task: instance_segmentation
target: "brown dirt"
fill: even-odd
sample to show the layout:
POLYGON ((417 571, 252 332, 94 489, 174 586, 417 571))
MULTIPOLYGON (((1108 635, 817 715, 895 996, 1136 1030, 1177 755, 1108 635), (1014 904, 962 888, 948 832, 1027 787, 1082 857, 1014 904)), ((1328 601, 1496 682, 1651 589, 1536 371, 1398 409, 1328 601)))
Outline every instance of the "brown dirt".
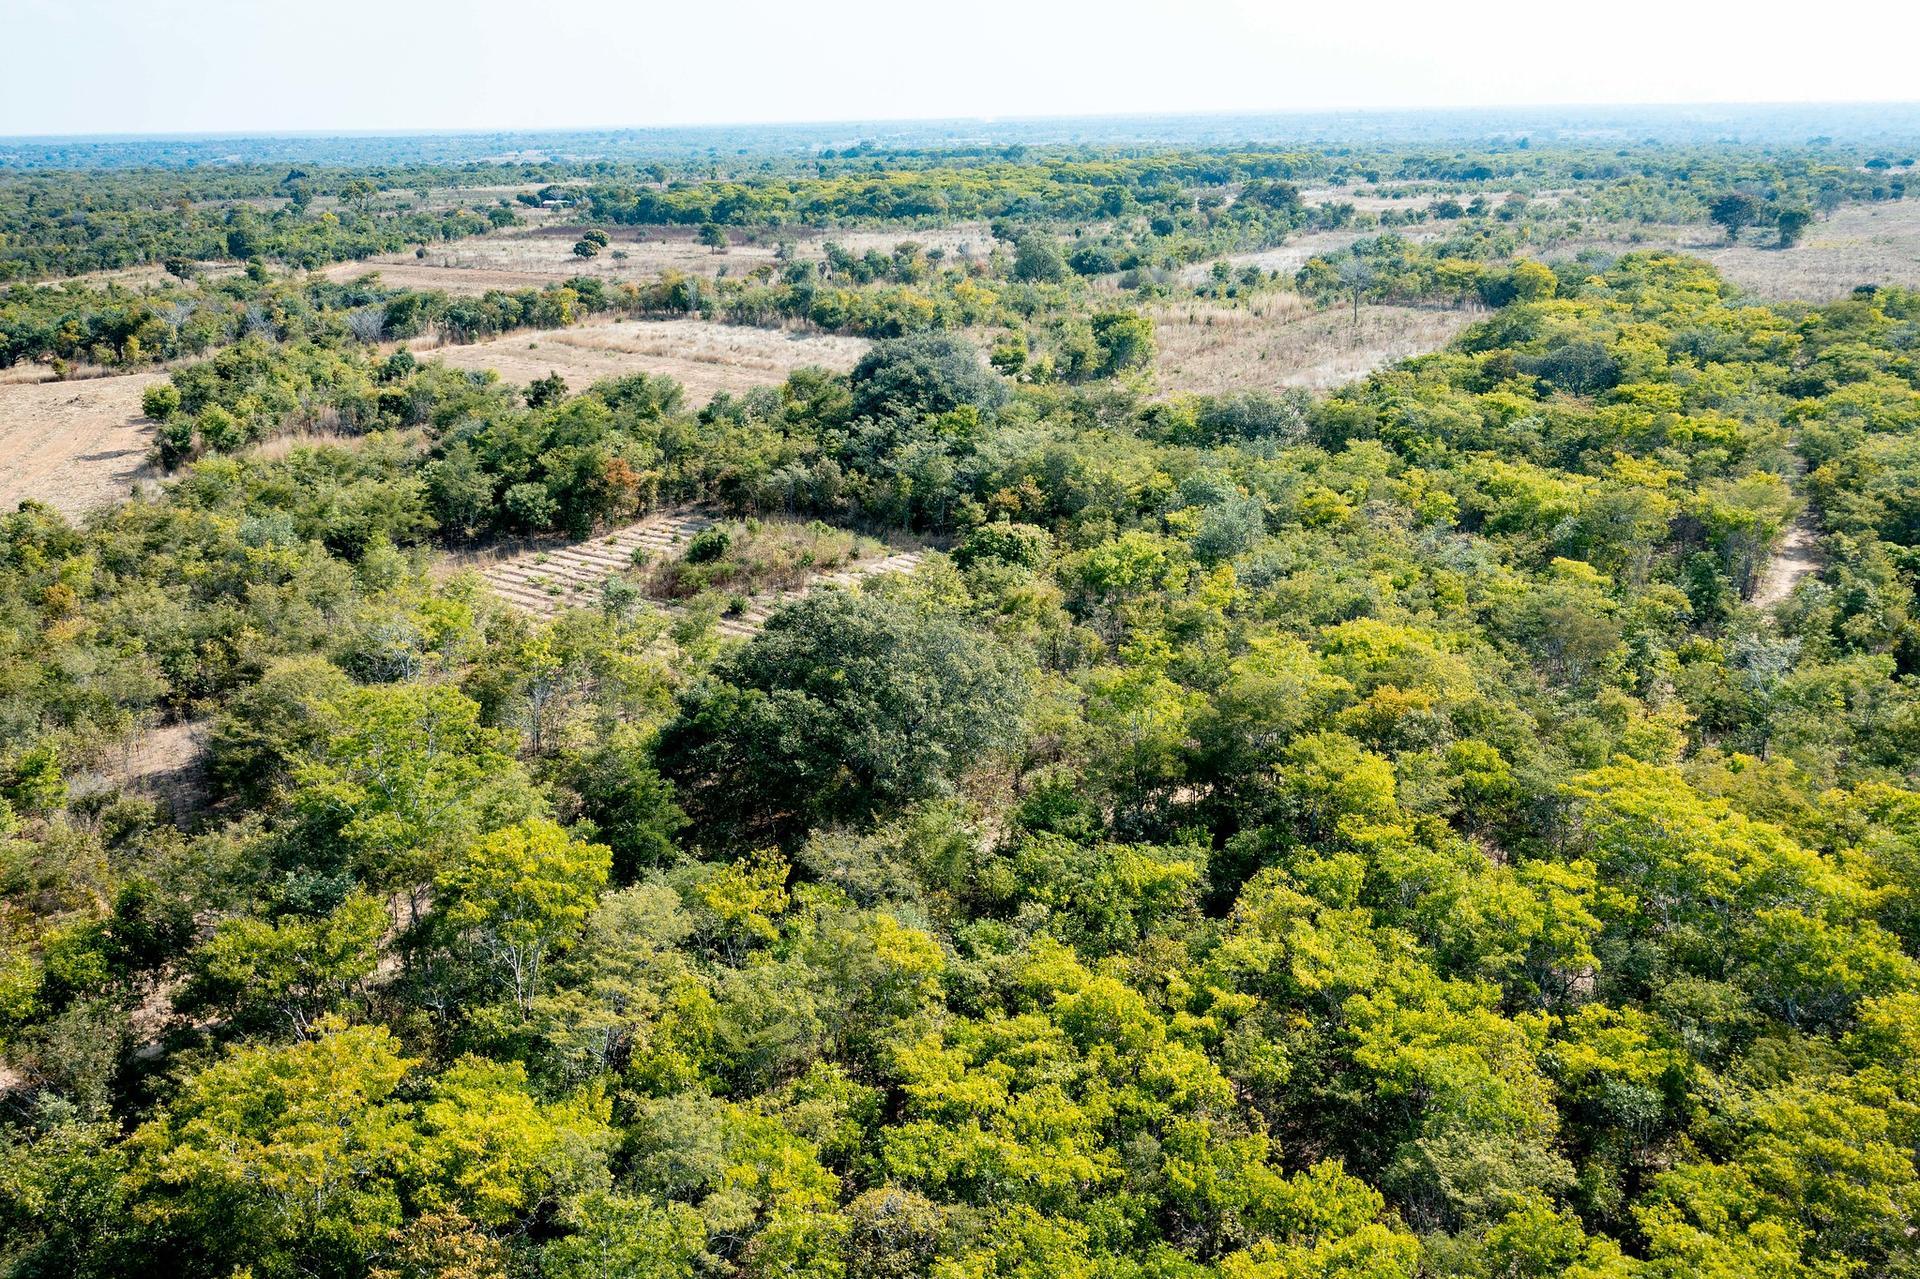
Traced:
POLYGON ((1439 349, 1480 315, 1474 311, 1363 304, 1357 327, 1348 306, 1319 309, 1294 294, 1275 294, 1243 307, 1206 304, 1176 305, 1153 311, 1159 352, 1154 366, 1158 383, 1165 390, 1214 394, 1250 389, 1325 388, 1349 382, 1397 360, 1439 349))
POLYGON ((141 414, 140 395, 165 375, 151 372, 69 381, 0 381, 0 510, 12 511, 22 499, 37 498, 73 518, 125 498, 135 486, 153 478, 146 461, 154 427, 141 414))
POLYGON ((824 258, 826 242, 834 240, 857 254, 873 249, 889 253, 894 245, 911 240, 926 249, 943 248, 952 257, 990 254, 992 237, 982 224, 965 223, 943 228, 866 230, 764 229, 731 231, 735 244, 720 254, 699 243, 696 229, 602 227, 612 242, 593 259, 576 258, 571 249, 585 227, 576 224, 516 227, 432 248, 423 259, 409 252, 332 265, 324 270, 330 280, 350 280, 375 271, 386 285, 464 293, 535 288, 583 275, 614 283, 653 280, 669 270, 704 277, 748 275, 756 266, 775 266, 778 241, 792 240, 799 258, 824 258))
POLYGON ((791 370, 813 364, 840 371, 851 369, 870 344, 861 339, 733 326, 695 320, 640 321, 620 320, 561 329, 522 332, 468 345, 420 348, 421 359, 438 359, 457 369, 495 369, 505 381, 521 384, 557 371, 575 392, 600 379, 639 372, 668 375, 683 384, 692 403, 704 403, 719 391, 737 392, 783 381, 791 370))

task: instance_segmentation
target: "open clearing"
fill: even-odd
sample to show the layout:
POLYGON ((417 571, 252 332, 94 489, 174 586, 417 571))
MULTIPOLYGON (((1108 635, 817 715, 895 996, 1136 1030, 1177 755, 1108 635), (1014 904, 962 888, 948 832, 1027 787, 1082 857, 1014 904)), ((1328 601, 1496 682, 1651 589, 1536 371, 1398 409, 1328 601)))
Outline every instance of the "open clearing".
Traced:
MULTIPOLYGON (((512 606, 542 616, 551 616, 568 607, 592 607, 599 602, 605 582, 635 566, 636 552, 655 559, 679 557, 691 536, 716 522, 696 508, 684 507, 659 512, 629 526, 579 542, 536 547, 489 558, 473 557, 463 563, 475 569, 494 594, 512 606)), ((743 607, 717 617, 714 629, 727 638, 742 639, 757 633, 777 606, 823 586, 847 587, 875 574, 914 571, 925 554, 916 547, 894 547, 823 574, 795 589, 765 591, 741 596, 743 607)), ((677 615, 684 605, 654 600, 652 606, 677 615)))
POLYGON ((11 511, 24 499, 39 499, 73 519, 125 498, 136 484, 152 476, 146 464, 153 427, 142 415, 140 400, 145 388, 163 379, 163 373, 139 373, 69 381, 0 380, 0 510, 11 511))
MULTIPOLYGON (((1379 234, 1378 231, 1341 231, 1305 232, 1290 238, 1286 244, 1273 248, 1227 255, 1224 260, 1237 269, 1252 265, 1268 273, 1277 272, 1290 280, 1311 257, 1343 251, 1360 239, 1379 234)), ((1179 278, 1186 284, 1201 284, 1209 279, 1213 263, 1209 261, 1183 268, 1179 278)), ((1408 238, 1419 238, 1416 232, 1408 238)))
POLYGON ((205 720, 181 722, 134 732, 98 760, 91 771, 80 773, 71 781, 75 793, 85 794, 113 788, 166 801, 178 815, 190 811, 203 801, 205 749, 209 726, 205 720))
POLYGON ((1160 387, 1172 391, 1218 394, 1242 390, 1323 389, 1351 381, 1395 361, 1439 349, 1484 313, 1468 310, 1367 304, 1360 307, 1357 325, 1352 310, 1342 305, 1322 310, 1294 294, 1277 294, 1245 307, 1195 303, 1163 307, 1153 312, 1158 349, 1154 370, 1160 387))
POLYGON ((1847 296, 1857 286, 1870 283, 1920 287, 1920 198, 1863 205, 1848 205, 1810 225, 1801 244, 1785 251, 1768 246, 1771 231, 1750 231, 1751 243, 1727 244, 1718 229, 1709 225, 1635 228, 1556 244, 1542 252, 1548 258, 1566 257, 1586 248, 1615 253, 1649 250, 1672 250, 1698 256, 1712 262, 1727 280, 1758 299, 1824 302, 1847 296))
POLYGON ((736 392, 783 381, 792 370, 812 364, 843 372, 851 369, 870 345, 865 339, 761 329, 682 319, 657 321, 622 320, 511 334, 473 344, 416 348, 423 359, 438 359, 458 369, 494 369, 508 382, 524 384, 553 372, 560 374, 576 392, 601 379, 641 372, 672 377, 686 388, 690 402, 701 405, 721 391, 736 392))
POLYGON ((889 253, 896 244, 911 241, 926 249, 942 249, 951 257, 989 254, 992 238, 984 224, 964 223, 947 227, 916 230, 902 228, 877 231, 800 228, 733 229, 734 245, 718 253, 699 243, 695 227, 601 227, 611 243, 591 260, 574 256, 572 247, 586 227, 578 225, 516 227, 430 248, 424 258, 407 252, 336 264, 325 269, 327 277, 340 282, 376 271, 387 285, 468 293, 536 288, 581 275, 616 282, 652 280, 669 271, 706 277, 747 275, 760 266, 776 267, 779 241, 792 241, 796 258, 821 259, 830 240, 859 255, 873 249, 889 253))

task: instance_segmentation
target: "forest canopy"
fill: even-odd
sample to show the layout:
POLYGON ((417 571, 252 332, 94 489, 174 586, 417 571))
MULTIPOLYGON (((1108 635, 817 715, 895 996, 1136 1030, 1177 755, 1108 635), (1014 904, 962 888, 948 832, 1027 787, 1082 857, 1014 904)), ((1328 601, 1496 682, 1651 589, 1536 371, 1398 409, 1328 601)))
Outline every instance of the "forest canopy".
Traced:
MULTIPOLYGON (((159 486, 76 521, 29 499, 0 522, 0 1271, 23 1276, 977 1279, 1911 1278, 1920 1216, 1920 446, 1920 293, 1879 283, 1823 304, 1758 301, 1698 258, 1663 251, 1538 255, 1505 204, 1360 229, 1300 191, 1365 165, 1383 182, 1546 184, 1605 165, 1581 217, 1676 211, 1705 228, 1713 197, 1765 177, 1774 219, 1838 180, 1845 201, 1893 201, 1891 177, 1819 154, 1503 148, 1497 156, 1413 144, 1369 150, 781 157, 756 174, 577 172, 590 220, 610 226, 1005 218, 977 265, 902 250, 778 257, 765 273, 454 294, 309 275, 315 263, 464 228, 462 213, 387 208, 328 169, 295 181, 365 205, 316 241, 303 213, 197 215, 164 232, 197 261, 220 227, 258 235, 246 271, 142 293, 81 284, 0 294, 9 362, 146 368, 159 486), (724 309, 875 338, 859 359, 698 403, 657 372, 515 386, 410 342, 724 309), (1472 309, 1454 341, 1332 388, 1189 393, 1156 380, 1154 302, 1265 307, 1282 293, 1335 329, 1379 303, 1472 309), (466 565, 519 546, 600 556, 594 590, 518 604, 466 565), (1354 234, 1284 272, 1206 268, 1214 252, 1262 252, 1308 229, 1354 234), (129 779, 133 743, 188 740, 195 783, 174 793, 129 779), (699 531, 662 551, 609 551, 608 532, 668 512, 699 514, 699 531), (912 572, 854 572, 866 538, 914 546, 912 572), (1179 243, 1202 255, 1193 280, 1164 267, 1179 243)), ((124 196, 127 243, 159 206, 156 172, 32 171, 43 199, 124 196)), ((71 271, 115 238, 17 216, 0 178, 9 260, 71 271)))

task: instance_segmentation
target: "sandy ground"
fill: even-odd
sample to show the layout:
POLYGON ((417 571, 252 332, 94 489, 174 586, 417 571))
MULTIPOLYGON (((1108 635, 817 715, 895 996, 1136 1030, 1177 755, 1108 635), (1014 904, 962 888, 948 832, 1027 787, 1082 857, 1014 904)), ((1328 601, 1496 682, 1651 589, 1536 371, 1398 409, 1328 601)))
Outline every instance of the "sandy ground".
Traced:
POLYGON ((612 242, 593 259, 578 259, 571 250, 585 227, 574 225, 518 227, 431 248, 423 259, 410 252, 333 265, 324 271, 331 280, 350 280, 375 271, 387 285, 468 293, 538 287, 582 275, 614 282, 653 280, 668 270, 706 277, 747 275, 759 266, 777 267, 776 251, 780 240, 793 241, 798 258, 824 258, 826 242, 835 241, 858 255, 874 249, 890 253, 894 245, 910 240, 926 249, 943 248, 950 258, 991 253, 991 236, 983 224, 965 223, 924 230, 890 228, 879 231, 742 228, 731 229, 734 245, 718 253, 699 243, 695 227, 602 227, 612 242))
POLYGON ((41 500, 73 518, 127 497, 133 486, 151 476, 146 461, 154 427, 141 416, 140 400, 145 388, 163 379, 163 373, 149 372, 71 381, 0 381, 0 510, 11 511, 25 498, 41 500))
POLYGON ((739 392, 756 386, 781 382, 794 369, 815 364, 842 372, 851 369, 870 344, 863 339, 732 326, 696 320, 635 321, 620 320, 561 329, 520 332, 473 344, 435 347, 418 351, 422 359, 438 359, 457 369, 495 369, 505 381, 521 384, 557 371, 577 393, 599 379, 641 372, 671 376, 686 388, 690 403, 703 404, 719 391, 739 392))
POLYGON ((1341 306, 1320 310, 1295 295, 1282 293, 1266 297, 1245 308, 1196 303, 1164 307, 1152 312, 1159 351, 1155 363, 1156 379, 1163 390, 1215 394, 1251 389, 1326 388, 1349 382, 1394 361, 1439 349, 1483 314, 1474 311, 1363 304, 1356 327, 1351 309, 1341 306))

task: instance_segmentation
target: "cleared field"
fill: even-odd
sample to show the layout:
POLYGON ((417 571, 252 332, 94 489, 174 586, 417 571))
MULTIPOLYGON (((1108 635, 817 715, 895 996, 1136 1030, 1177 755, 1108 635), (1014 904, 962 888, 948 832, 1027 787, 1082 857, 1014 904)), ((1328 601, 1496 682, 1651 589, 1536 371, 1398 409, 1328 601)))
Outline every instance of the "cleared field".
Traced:
POLYGON ((736 229, 731 234, 736 243, 719 253, 699 243, 697 229, 684 227, 602 227, 611 243, 593 259, 576 258, 571 249, 585 228, 576 224, 517 227, 432 248, 424 258, 408 253, 383 255, 362 261, 335 264, 324 271, 331 280, 350 280, 374 271, 389 285, 470 293, 538 287, 581 275, 614 282, 652 280, 669 271, 706 277, 746 275, 759 266, 776 267, 779 242, 791 241, 797 258, 822 259, 828 241, 837 242, 858 255, 875 248, 885 253, 906 240, 957 257, 990 253, 992 237, 984 225, 967 223, 923 230, 736 229))
POLYGON ((71 381, 0 381, 0 510, 12 511, 24 499, 37 499, 74 518, 126 497, 134 486, 151 476, 146 460, 154 427, 141 413, 141 394, 164 374, 140 373, 71 381))
MULTIPOLYGON (((664 511, 602 536, 575 543, 533 548, 487 559, 470 557, 461 566, 474 568, 494 594, 513 607, 542 616, 551 616, 566 608, 595 606, 607 581, 634 567, 636 551, 654 559, 679 557, 691 536, 714 523, 712 518, 691 507, 664 511)), ((916 548, 885 548, 789 590, 768 590, 742 596, 743 607, 716 618, 715 629, 726 638, 741 639, 756 634, 776 607, 820 587, 847 587, 876 574, 914 571, 925 554, 916 548)), ((682 613, 685 605, 655 600, 652 605, 672 614, 682 613)))
POLYGON ((1317 308, 1293 294, 1279 294, 1246 308, 1201 304, 1161 308, 1153 313, 1158 347, 1155 368, 1158 383, 1165 390, 1215 394, 1254 389, 1323 388, 1349 382, 1394 361, 1441 348, 1480 315, 1474 311, 1363 304, 1356 321, 1350 307, 1317 308))
POLYGON ((600 379, 640 372, 670 376, 682 384, 693 403, 703 403, 720 391, 737 392, 782 381, 794 369, 815 364, 842 372, 851 369, 870 345, 863 339, 750 328, 693 320, 638 321, 621 320, 562 329, 524 332, 467 345, 416 348, 422 359, 437 359, 459 369, 494 369, 504 380, 521 385, 552 372, 560 374, 575 392, 600 379))
POLYGON ((1846 296, 1858 285, 1873 283, 1920 287, 1920 199, 1848 206, 1810 225, 1800 246, 1784 250, 1767 246, 1771 231, 1750 231, 1750 243, 1727 244, 1717 228, 1709 226, 1651 227, 1600 234, 1551 246, 1545 256, 1564 257, 1588 248, 1614 253, 1660 249, 1690 253, 1712 262, 1728 280, 1759 299, 1825 302, 1846 296))

